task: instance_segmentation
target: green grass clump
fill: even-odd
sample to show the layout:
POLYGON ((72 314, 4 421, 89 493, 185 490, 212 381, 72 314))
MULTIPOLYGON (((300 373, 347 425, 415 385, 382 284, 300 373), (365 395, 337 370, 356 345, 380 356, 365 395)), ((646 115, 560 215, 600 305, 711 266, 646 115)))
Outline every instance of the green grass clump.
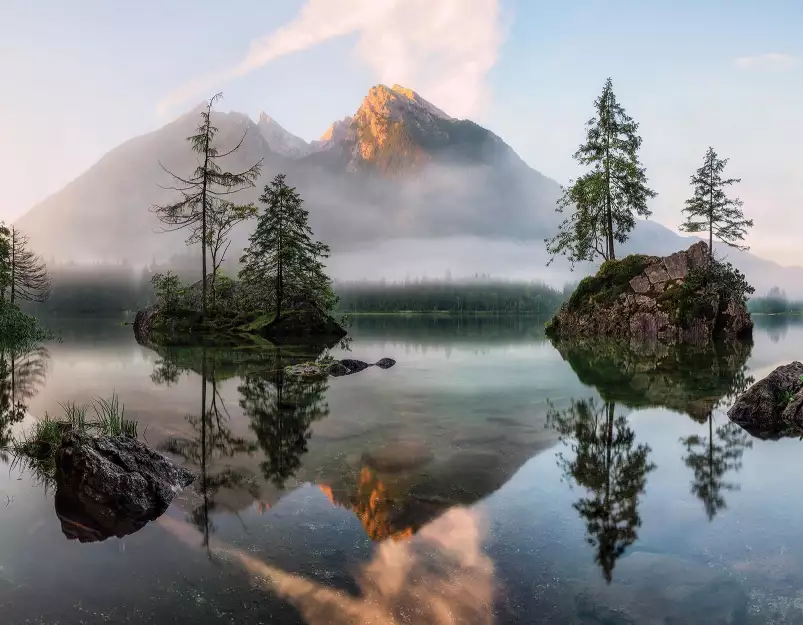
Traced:
POLYGON ((138 438, 138 423, 124 417, 124 407, 117 395, 113 394, 111 399, 98 398, 90 404, 95 413, 95 420, 87 420, 88 406, 69 402, 61 405, 64 415, 59 419, 55 419, 47 413, 18 438, 12 439, 9 450, 15 457, 15 463, 31 471, 38 480, 46 484, 52 483, 55 473, 55 454, 67 433, 76 432, 97 436, 138 438))

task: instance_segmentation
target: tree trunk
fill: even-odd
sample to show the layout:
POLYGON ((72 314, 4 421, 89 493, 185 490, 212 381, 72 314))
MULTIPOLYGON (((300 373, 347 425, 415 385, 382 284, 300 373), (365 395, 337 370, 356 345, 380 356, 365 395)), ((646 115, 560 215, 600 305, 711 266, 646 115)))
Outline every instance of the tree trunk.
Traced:
POLYGON ((709 267, 712 263, 713 259, 713 221, 714 217, 713 194, 713 163, 711 163, 710 170, 709 200, 709 267))
POLYGON ((205 136, 204 162, 202 188, 202 231, 201 236, 202 258, 202 321, 206 319, 207 315, 207 273, 206 250, 207 224, 207 187, 208 175, 209 153, 209 139, 211 120, 211 108, 212 104, 210 100, 208 107, 206 123, 205 136))
POLYGON ((281 316, 281 306, 283 294, 283 236, 284 220, 283 205, 280 212, 279 233, 277 264, 277 276, 276 299, 276 312, 275 316, 276 320, 279 320, 281 316))
POLYGON ((201 490, 203 498, 203 518, 204 522, 203 539, 203 547, 209 547, 209 525, 208 521, 209 507, 208 501, 207 468, 206 464, 207 458, 207 419, 206 406, 207 384, 207 369, 206 350, 202 349, 202 370, 201 374, 202 382, 201 399, 202 403, 201 420, 201 452, 200 456, 201 474, 201 490))
MULTIPOLYGON (((606 229, 608 252, 608 260, 615 260, 615 256, 613 230, 613 225, 611 203, 610 159, 610 130, 606 129, 605 167, 606 179, 606 215, 607 225, 606 229)), ((608 104, 606 100, 606 105, 608 104)))
POLYGON ((11 288, 10 301, 13 306, 15 302, 16 290, 15 286, 16 278, 16 228, 12 226, 11 251, 11 288))

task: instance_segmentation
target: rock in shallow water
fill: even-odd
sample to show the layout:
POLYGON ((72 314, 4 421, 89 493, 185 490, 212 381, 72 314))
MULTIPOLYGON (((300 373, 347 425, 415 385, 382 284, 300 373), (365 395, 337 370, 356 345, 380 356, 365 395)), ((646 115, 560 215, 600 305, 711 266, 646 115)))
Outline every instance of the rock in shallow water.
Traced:
POLYGON ((193 473, 174 464, 170 459, 136 440, 123 437, 92 437, 72 433, 67 435, 56 453, 56 510, 66 537, 87 542, 102 540, 112 536, 121 537, 135 532, 164 513, 177 493, 194 481, 193 473))
POLYGON ((759 432, 771 432, 790 428, 803 426, 803 367, 803 363, 797 361, 778 367, 763 379, 757 382, 738 398, 728 412, 728 419, 747 429, 759 432))

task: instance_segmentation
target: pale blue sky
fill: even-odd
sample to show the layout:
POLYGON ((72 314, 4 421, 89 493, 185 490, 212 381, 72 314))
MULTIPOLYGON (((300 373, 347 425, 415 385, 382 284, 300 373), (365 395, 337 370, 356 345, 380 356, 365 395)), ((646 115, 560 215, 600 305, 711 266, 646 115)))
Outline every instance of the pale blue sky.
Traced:
POLYGON ((3 190, 0 219, 12 219, 81 173, 104 153, 130 137, 157 128, 219 89, 226 94, 221 108, 257 115, 262 109, 303 139, 317 138, 331 122, 355 111, 370 86, 380 81, 405 83, 453 115, 470 117, 499 134, 533 167, 562 182, 579 173, 570 157, 583 137, 583 125, 607 75, 612 77, 621 102, 641 125, 644 164, 659 196, 652 205, 657 220, 672 228, 679 224, 681 204, 688 195, 688 177, 700 163, 709 143, 730 160, 730 174, 744 178, 739 192, 756 227, 750 241, 756 253, 785 264, 801 264, 803 171, 801 110, 803 101, 803 3, 799 0, 682 0, 671 2, 639 0, 577 0, 562 2, 527 0, 327 0, 232 0, 228 2, 131 0, 0 0, 0 146, 0 186, 3 190), (282 36, 264 40, 247 60, 251 40, 260 40, 296 21, 282 36), (260 50, 270 50, 274 60, 261 65, 260 50), (184 85, 201 80, 198 90, 184 85))

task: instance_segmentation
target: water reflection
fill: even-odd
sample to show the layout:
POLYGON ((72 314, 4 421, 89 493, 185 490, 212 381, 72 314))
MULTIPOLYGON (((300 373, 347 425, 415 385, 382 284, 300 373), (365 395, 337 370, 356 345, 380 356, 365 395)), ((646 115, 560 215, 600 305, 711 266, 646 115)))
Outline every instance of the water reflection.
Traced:
POLYGON ((562 411, 551 409, 547 421, 560 433, 562 442, 571 448, 572 456, 567 456, 560 451, 557 455, 559 464, 568 480, 588 489, 589 495, 574 502, 573 507, 586 522, 587 542, 596 548, 595 561, 601 567, 605 580, 610 583, 616 561, 637 538, 637 529, 641 524, 638 508, 639 498, 644 492, 647 474, 657 466, 647 460, 651 449, 647 444, 636 444, 634 431, 629 427, 626 416, 615 416, 616 406, 612 401, 599 404, 592 398, 572 402, 569 408, 562 411))
POLYGON ((747 388, 753 382, 747 376, 746 364, 752 349, 752 342, 709 343, 703 346, 687 345, 666 345, 658 343, 630 343, 601 340, 557 340, 553 344, 584 384, 594 386, 604 400, 617 402, 631 408, 662 407, 687 414, 699 423, 705 423, 714 408, 724 399, 747 388))
POLYGON ((680 439, 688 454, 684 458, 685 465, 693 471, 694 477, 690 491, 702 501, 709 521, 713 519, 718 512, 727 507, 723 492, 738 490, 739 485, 724 480, 729 471, 737 472, 742 466, 741 459, 745 449, 753 447, 747 432, 734 423, 726 423, 713 429, 713 415, 709 414, 708 421, 709 432, 707 437, 696 434, 680 439))
POLYGON ((282 365, 283 359, 279 356, 277 369, 268 373, 246 376, 238 389, 242 397, 240 404, 251 423, 252 428, 265 455, 265 460, 261 465, 263 476, 279 488, 283 488, 286 481, 294 476, 301 464, 301 456, 308 451, 307 445, 311 434, 311 425, 314 421, 325 418, 329 413, 329 407, 323 397, 328 387, 326 380, 306 381, 284 375, 282 365))
POLYGON ((22 348, 18 346, 11 346, 0 343, 0 449, 7 447, 10 442, 11 426, 23 420, 26 414, 28 402, 37 395, 45 383, 50 355, 47 349, 41 346, 22 348))
MULTIPOLYGON (((486 525, 476 511, 457 506, 422 528, 412 540, 401 542, 387 541, 378 545, 371 560, 361 565, 354 579, 360 592, 353 594, 315 581, 304 576, 286 571, 274 564, 236 547, 213 540, 210 551, 226 562, 232 562, 253 576, 255 582, 264 587, 271 595, 275 594, 295 605, 308 625, 365 625, 379 623, 414 623, 422 625, 490 625, 494 622, 493 605, 495 591, 493 562, 482 550, 486 525)), ((162 527, 191 546, 196 540, 186 526, 164 516, 160 521, 162 527)))

